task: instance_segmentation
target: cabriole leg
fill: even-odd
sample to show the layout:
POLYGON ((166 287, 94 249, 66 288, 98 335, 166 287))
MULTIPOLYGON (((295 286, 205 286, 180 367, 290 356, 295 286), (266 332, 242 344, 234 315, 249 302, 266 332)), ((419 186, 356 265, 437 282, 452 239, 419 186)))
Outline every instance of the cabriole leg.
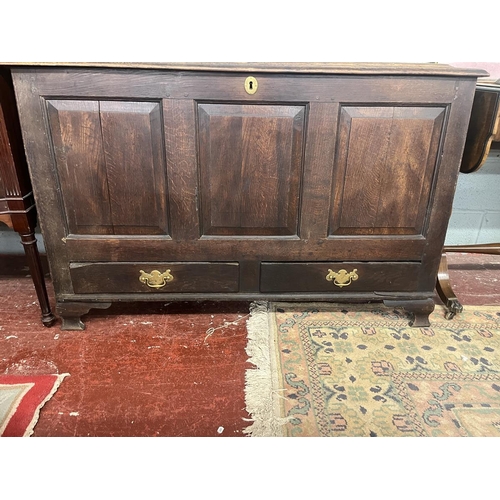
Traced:
POLYGON ((446 319, 450 320, 457 314, 463 312, 463 307, 454 293, 451 285, 447 261, 446 253, 443 251, 441 258, 438 274, 436 285, 436 290, 440 298, 443 302, 447 310, 445 314, 446 319))

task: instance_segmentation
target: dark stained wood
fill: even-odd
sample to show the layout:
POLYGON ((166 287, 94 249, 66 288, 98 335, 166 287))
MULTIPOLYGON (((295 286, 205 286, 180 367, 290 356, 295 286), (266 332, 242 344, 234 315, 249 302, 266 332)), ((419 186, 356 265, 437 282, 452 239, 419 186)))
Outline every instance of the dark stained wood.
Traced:
POLYGON ((438 106, 449 101, 449 96, 455 92, 455 78, 434 78, 394 76, 389 78, 381 76, 355 78, 341 75, 329 76, 254 74, 259 84, 257 93, 250 95, 245 92, 244 83, 249 73, 204 73, 127 70, 69 69, 13 68, 13 74, 29 75, 28 79, 35 85, 40 95, 71 99, 78 98, 93 99, 97 96, 104 96, 108 99, 145 100, 167 99, 188 100, 192 107, 193 101, 232 101, 249 103, 254 102, 294 102, 301 104, 313 102, 355 104, 364 103, 407 104, 411 102, 438 106))
POLYGON ((166 185, 160 107, 158 103, 142 102, 124 102, 102 101, 100 107, 104 151, 113 224, 115 229, 115 234, 168 234, 167 215, 166 211, 167 201, 166 185))
POLYGON ((474 253, 489 254, 496 255, 500 255, 500 243, 492 243, 488 244, 464 245, 444 246, 444 252, 453 252, 474 253))
POLYGON ((421 265, 417 263, 390 263, 337 262, 309 263, 262 263, 261 270, 261 292, 327 292, 336 293, 366 291, 383 292, 397 290, 402 292, 417 291, 418 275, 421 265), (347 285, 342 287, 336 285, 331 281, 325 280, 330 270, 337 272, 343 269, 349 273, 355 270, 358 277, 347 285))
POLYGON ((42 314, 41 321, 44 326, 51 326, 55 321, 49 302, 36 239, 34 234, 37 223, 37 216, 34 204, 30 179, 22 142, 20 126, 10 74, 5 70, 0 68, 0 220, 19 233, 23 246, 42 314))
POLYGON ((81 331, 85 330, 85 325, 80 318, 94 308, 101 309, 106 309, 111 306, 111 302, 66 302, 58 301, 56 307, 57 312, 61 317, 62 321, 61 330, 76 331, 81 331))
POLYGON ((193 101, 179 101, 171 99, 164 99, 163 104, 165 143, 169 188, 170 200, 171 232, 174 240, 197 240, 200 236, 199 205, 198 196, 199 192, 196 135, 195 109, 193 101))
POLYGON ((71 234, 167 234, 168 230, 166 206, 167 202, 160 109, 159 103, 107 101, 48 100, 47 104, 54 144, 54 151, 65 204, 69 230, 71 234))
MULTIPOLYGON (((427 65, 428 70, 399 66, 343 67, 268 66, 251 73, 259 82, 258 92, 249 96, 243 87, 250 67, 206 67, 123 68, 17 67, 13 70, 25 141, 58 301, 83 304, 130 300, 270 299, 309 300, 416 300, 417 324, 423 324, 432 295, 452 202, 477 74, 427 65), (111 207, 93 212, 103 218, 94 232, 71 232, 71 219, 64 208, 77 199, 77 185, 59 189, 64 182, 58 155, 66 154, 69 146, 87 159, 70 164, 73 176, 81 163, 89 173, 81 187, 90 182, 104 193, 91 203, 111 207), (98 103, 100 139, 102 154, 93 164, 82 126, 61 147, 53 131, 53 110, 39 105, 44 102, 98 103), (178 278, 160 290, 145 290, 137 277, 144 264, 167 263, 178 278), (360 271, 360 278, 342 290, 326 280, 325 264, 360 271), (104 226, 106 216, 113 221, 113 232, 104 226), (102 160, 109 194, 103 189, 102 160)), ((76 311, 65 314, 79 327, 76 311)), ((78 111, 80 124, 89 121, 78 111)))
POLYGON ((336 260, 416 261, 421 259, 423 250, 426 246, 426 240, 423 236, 413 237, 404 236, 387 238, 361 237, 343 237, 328 238, 326 234, 321 238, 314 238, 278 237, 246 237, 238 238, 210 237, 206 236, 194 241, 185 241, 179 238, 168 240, 149 237, 146 242, 133 238, 111 238, 103 237, 95 238, 75 236, 68 236, 65 242, 70 261, 149 261, 152 255, 167 255, 174 260, 185 260, 196 261, 203 255, 203 259, 232 261, 242 259, 288 261, 294 260, 301 261, 315 260, 326 261, 335 256, 336 260))
POLYGON ((500 140, 500 137, 497 137, 500 132, 500 85, 492 85, 490 86, 479 86, 476 88, 463 156, 460 168, 460 171, 464 173, 471 173, 476 171, 483 165, 487 158, 493 141, 500 140))
POLYGON ((256 260, 252 261, 240 260, 240 291, 243 293, 255 293, 259 292, 260 284, 260 261, 256 260))
POLYGON ((463 307, 454 293, 451 285, 447 261, 446 252, 443 252, 442 255, 438 272, 436 287, 436 291, 447 309, 445 316, 446 319, 452 319, 457 314, 463 312, 463 307))
POLYGON ((22 198, 30 194, 32 190, 27 167, 20 130, 19 119, 17 111, 11 77, 7 70, 0 67, 0 182, 0 199, 4 197, 10 211, 14 209, 25 210, 31 208, 32 198, 23 203, 22 198))
POLYGON ((475 85, 474 80, 461 80, 456 83, 456 90, 453 102, 449 107, 449 111, 447 115, 447 131, 441 139, 441 146, 439 166, 439 173, 434 179, 432 203, 429 207, 427 215, 426 244, 422 259, 422 271, 419 277, 419 289, 434 289, 445 238, 451 213, 460 164, 474 95, 475 85))
POLYGON ((221 302, 275 301, 302 302, 332 302, 345 303, 354 302, 363 303, 375 301, 396 300, 404 300, 410 302, 414 300, 423 300, 429 297, 429 292, 340 292, 335 293, 327 292, 284 292, 280 293, 276 292, 270 293, 259 292, 231 293, 186 293, 171 293, 167 295, 163 293, 136 293, 108 294, 98 293, 59 295, 60 300, 77 303, 101 303, 105 300, 120 303, 162 301, 204 302, 208 301, 221 302))
POLYGON ((203 226, 202 234, 231 236, 244 235, 296 235, 298 230, 298 212, 300 197, 299 191, 303 151, 303 137, 305 125, 305 106, 232 105, 226 104, 200 104, 198 108, 200 169, 201 183, 201 202, 203 226))
POLYGON ((330 234, 385 234, 423 234, 424 222, 430 200, 432 178, 436 167, 438 149, 444 117, 444 108, 422 107, 356 107, 342 107, 339 128, 339 139, 337 151, 334 203, 331 210, 331 225, 330 234))
POLYGON ((61 263, 67 262, 66 248, 64 243, 68 233, 67 222, 59 183, 57 177, 57 169, 53 154, 53 145, 50 141, 50 126, 46 106, 41 106, 40 97, 33 99, 32 91, 36 93, 33 80, 28 76, 18 78, 14 78, 16 97, 26 153, 26 157, 32 180, 34 170, 42 173, 42 177, 45 181, 33 182, 33 190, 37 204, 37 210, 39 214, 47 213, 47 217, 41 216, 39 222, 43 235, 44 245, 48 255, 57 255, 50 264, 50 271, 56 295, 72 292, 72 288, 68 266, 61 263), (24 87, 25 93, 19 90, 24 87))
POLYGON ((463 311, 463 307, 454 293, 451 283, 449 274, 447 256, 447 252, 454 252, 475 253, 496 255, 500 255, 500 243, 493 243, 491 244, 461 245, 451 246, 445 246, 442 254, 436 282, 436 290, 439 296, 446 308, 445 318, 450 320, 463 311))
POLYGON ((239 270, 238 263, 207 263, 199 262, 189 263, 167 262, 145 262, 143 263, 71 263, 70 270, 75 293, 146 293, 197 292, 201 293, 234 292, 239 291, 239 270), (152 288, 140 281, 141 272, 150 273, 155 270, 164 273, 169 269, 173 280, 167 283, 161 288, 152 288))
MULTIPOLYGON (((460 171, 467 174, 475 172, 480 169, 485 162, 495 141, 500 141, 500 87, 498 83, 478 85, 476 88, 466 140, 465 147, 460 167, 460 171)), ((445 317, 450 320, 458 313, 462 312, 463 308, 454 293, 449 278, 446 252, 461 252, 491 254, 500 254, 500 243, 491 243, 489 244, 465 245, 445 246, 441 258, 436 285, 436 289, 447 310, 445 317)))
MULTIPOLYGON (((332 166, 335 152, 337 123, 339 107, 339 103, 330 103, 326 104, 313 102, 309 104, 308 123, 308 132, 305 153, 303 192, 301 211, 300 235, 304 240, 322 241, 328 233, 329 213, 324 207, 331 207, 333 173, 324 173, 332 166)), ((334 249, 328 249, 329 255, 325 255, 324 260, 330 259, 330 255, 335 255, 339 248, 337 245, 334 249)), ((338 257, 345 260, 350 257, 338 257)))
POLYGON ((238 71, 254 71, 274 73, 334 74, 373 75, 416 75, 489 77, 488 72, 480 69, 458 68, 445 64, 371 63, 299 62, 251 62, 222 62, 218 63, 208 62, 16 62, 4 63, 9 66, 34 67, 60 67, 115 68, 158 69, 196 71, 225 72, 238 71))
POLYGON ((99 106, 99 102, 82 100, 48 100, 46 104, 49 118, 59 181, 61 185, 69 234, 113 234, 113 224, 110 205, 109 192, 103 148, 99 106))
POLYGON ((37 242, 34 232, 25 234, 21 234, 21 240, 27 260, 30 273, 32 278, 42 314, 41 321, 44 326, 49 327, 55 323, 56 319, 51 309, 47 293, 42 265, 38 249, 37 242))
POLYGON ((409 325, 417 328, 426 327, 430 327, 429 315, 435 310, 435 304, 433 298, 429 298, 421 300, 401 301, 384 300, 384 304, 389 307, 404 307, 408 312, 413 313, 414 316, 412 321, 410 321, 409 325))

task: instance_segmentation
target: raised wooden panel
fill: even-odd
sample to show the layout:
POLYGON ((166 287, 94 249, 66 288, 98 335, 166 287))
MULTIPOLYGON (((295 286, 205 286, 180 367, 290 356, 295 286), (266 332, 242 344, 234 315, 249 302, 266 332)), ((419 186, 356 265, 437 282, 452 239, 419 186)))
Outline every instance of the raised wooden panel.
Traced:
POLYGON ((247 104, 205 104, 198 104, 199 150, 201 193, 202 235, 239 236, 243 235, 284 236, 296 235, 298 231, 298 218, 306 110, 305 106, 247 104))
POLYGON ((100 128, 99 103, 95 101, 74 101, 54 100, 47 103, 52 134, 52 138, 58 173, 63 195, 69 229, 72 234, 113 234, 111 215, 101 132, 100 128))
POLYGON ((426 214, 430 203, 433 176, 438 159, 438 152, 445 114, 445 107, 393 107, 346 106, 341 109, 338 133, 338 144, 335 162, 334 199, 330 216, 330 235, 414 235, 423 234, 426 214))
POLYGON ((168 234, 166 173, 160 107, 158 103, 143 102, 66 100, 48 100, 47 106, 57 168, 70 234, 168 234))

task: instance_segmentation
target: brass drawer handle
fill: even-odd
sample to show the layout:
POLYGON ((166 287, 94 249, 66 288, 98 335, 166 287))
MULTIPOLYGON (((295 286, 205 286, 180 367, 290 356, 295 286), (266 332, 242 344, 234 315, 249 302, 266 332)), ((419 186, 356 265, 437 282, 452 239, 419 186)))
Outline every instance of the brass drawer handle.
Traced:
POLYGON ((359 276, 357 274, 357 268, 350 272, 348 272, 344 269, 342 269, 337 272, 333 271, 332 269, 328 269, 329 272, 325 279, 328 281, 333 281, 335 285, 341 288, 350 285, 352 282, 357 280, 359 276))
POLYGON ((151 273, 147 273, 142 270, 140 272, 141 274, 139 278, 139 282, 143 283, 152 288, 161 288, 174 279, 170 272, 172 270, 168 269, 163 273, 157 270, 153 270, 151 273))

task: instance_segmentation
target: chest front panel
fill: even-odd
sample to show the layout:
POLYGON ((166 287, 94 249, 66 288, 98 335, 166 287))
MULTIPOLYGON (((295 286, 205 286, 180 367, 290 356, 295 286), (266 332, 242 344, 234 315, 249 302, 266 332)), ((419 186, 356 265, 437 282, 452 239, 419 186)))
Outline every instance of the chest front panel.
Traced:
POLYGON ((306 110, 305 106, 216 104, 198 104, 198 116, 199 157, 202 234, 224 236, 253 235, 274 236, 298 234, 298 215, 303 158, 306 110))
MULTIPOLYGON (((453 78, 390 76, 293 75, 253 74, 258 81, 258 92, 248 95, 244 84, 247 74, 69 69, 21 70, 15 76, 21 111, 35 117, 40 128, 24 127, 35 188, 46 230, 47 250, 60 264, 54 273, 60 291, 74 293, 72 280, 78 280, 78 290, 99 291, 98 276, 105 271, 107 282, 124 267, 107 267, 105 263, 133 263, 150 273, 142 263, 173 263, 184 277, 182 263, 204 262, 199 279, 212 274, 210 263, 224 263, 231 272, 228 288, 235 293, 239 287, 258 292, 263 276, 266 290, 290 291, 282 276, 292 272, 302 284, 300 290, 323 291, 328 284, 304 281, 302 273, 327 274, 313 263, 340 262, 398 262, 402 265, 391 269, 411 270, 412 279, 405 287, 384 270, 390 267, 351 266, 363 274, 376 272, 386 276, 381 291, 397 286, 411 292, 421 287, 419 266, 424 262, 430 245, 438 248, 442 243, 458 169, 456 146, 463 147, 463 126, 458 123, 459 83, 453 78), (447 202, 440 214, 435 207, 437 197, 447 202), (296 262, 298 267, 272 267, 276 263, 296 262)), ((375 286, 373 280, 352 285, 363 292, 375 286)), ((192 290, 186 285, 175 284, 177 290, 192 290)))
MULTIPOLYGON (((297 239, 309 232, 307 215, 301 219, 301 207, 322 200, 320 217, 324 222, 322 232, 313 235, 327 243, 336 236, 403 235, 425 236, 425 225, 431 201, 441 139, 444 133, 448 102, 414 104, 410 89, 398 82, 379 80, 378 84, 399 88, 401 104, 389 103, 385 93, 394 101, 394 89, 386 89, 378 98, 362 104, 315 102, 307 99, 312 87, 320 95, 315 101, 325 101, 327 95, 346 94, 346 83, 340 78, 318 78, 309 85, 306 79, 298 82, 306 91, 302 97, 296 88, 285 89, 269 104, 264 96, 241 99, 241 93, 229 86, 224 99, 206 100, 206 88, 217 84, 200 84, 192 77, 186 81, 194 94, 182 108, 182 120, 171 114, 174 99, 165 97, 152 79, 148 92, 154 99, 145 100, 141 92, 129 95, 135 79, 129 78, 124 94, 110 98, 106 94, 116 93, 120 87, 115 85, 106 92, 107 76, 94 77, 93 87, 85 86, 85 93, 97 97, 89 99, 73 87, 67 98, 43 99, 67 228, 68 235, 157 235, 184 241, 183 230, 172 231, 170 218, 178 212, 178 197, 193 197, 195 212, 190 213, 199 238, 215 236, 220 240, 251 236, 279 240, 285 237, 297 239), (313 127, 321 114, 335 126, 320 135, 313 127), (331 153, 319 165, 307 152, 320 148, 331 153), (178 141, 186 132, 193 138, 179 152, 178 141), (176 199, 169 198, 169 183, 176 199), (184 186, 176 182, 179 177, 184 178, 184 186)), ((356 102, 366 81, 349 82, 356 102)), ((269 92, 284 86, 276 76, 269 92)), ((44 75, 44 86, 56 85, 50 75, 44 75)), ((441 94, 446 94, 448 85, 443 81, 441 94)))

